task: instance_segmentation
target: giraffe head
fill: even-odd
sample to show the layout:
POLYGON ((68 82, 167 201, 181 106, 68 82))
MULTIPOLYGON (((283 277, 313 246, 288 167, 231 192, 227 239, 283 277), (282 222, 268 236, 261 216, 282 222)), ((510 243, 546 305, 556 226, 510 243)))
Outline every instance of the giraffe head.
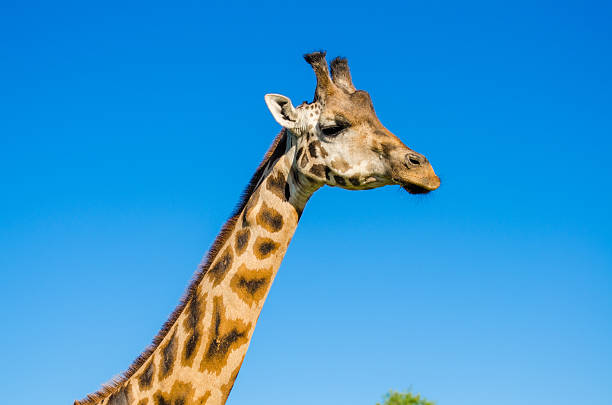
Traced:
POLYGON ((324 51, 305 55, 306 60, 314 69, 317 79, 314 101, 294 107, 290 99, 278 94, 269 94, 265 96, 266 103, 276 121, 288 130, 296 146, 293 164, 294 168, 313 180, 321 183, 353 190, 368 189, 394 184, 399 185, 411 193, 426 193, 439 187, 440 181, 426 157, 409 148, 396 136, 382 125, 375 113, 369 94, 354 88, 346 59, 336 58, 330 63, 331 71, 330 77, 324 51))

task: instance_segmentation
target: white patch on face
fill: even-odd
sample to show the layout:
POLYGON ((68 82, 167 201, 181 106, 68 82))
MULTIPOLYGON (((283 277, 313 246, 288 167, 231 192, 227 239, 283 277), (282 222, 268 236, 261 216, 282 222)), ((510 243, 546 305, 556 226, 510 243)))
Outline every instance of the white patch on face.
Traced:
POLYGON ((298 121, 301 132, 299 135, 304 135, 308 133, 314 134, 316 130, 320 114, 321 108, 317 102, 312 104, 299 106, 296 110, 298 114, 298 121))

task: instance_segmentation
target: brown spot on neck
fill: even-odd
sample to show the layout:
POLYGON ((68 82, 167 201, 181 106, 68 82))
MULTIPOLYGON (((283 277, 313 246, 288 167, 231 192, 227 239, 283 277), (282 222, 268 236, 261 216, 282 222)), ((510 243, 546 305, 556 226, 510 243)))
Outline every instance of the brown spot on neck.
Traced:
POLYGON ((165 391, 159 390, 154 393, 153 398, 153 405, 201 405, 205 403, 195 399, 195 390, 192 384, 188 382, 179 381, 175 381, 169 391, 165 391))
POLYGON ((245 250, 248 244, 249 239, 250 235, 250 229, 248 228, 244 228, 237 232, 236 235, 235 249, 236 253, 238 256, 242 254, 245 250))
POLYGON ((279 244, 273 240, 269 238, 259 236, 256 240, 253 249, 254 254, 258 259, 262 260, 268 257, 275 252, 279 248, 279 244))
POLYGON ((148 363, 144 368, 143 372, 137 377, 140 391, 144 391, 148 390, 151 386, 152 379, 155 369, 154 363, 151 358, 148 363))
POLYGON ((205 353, 200 366, 200 371, 206 370, 219 375, 226 364, 230 352, 238 348, 248 342, 248 334, 252 324, 245 324, 240 320, 230 320, 225 318, 225 310, 222 297, 218 296, 213 299, 214 304, 213 319, 209 332, 209 339, 205 353))
POLYGON ((263 305, 263 300, 270 287, 273 274, 273 269, 272 267, 261 269, 249 269, 243 264, 238 269, 236 273, 232 278, 230 285, 232 289, 243 301, 249 305, 255 304, 259 304, 263 305))
POLYGON ((176 332, 172 334, 172 335, 166 344, 161 349, 162 359, 161 357, 160 367, 159 380, 162 380, 168 376, 171 372, 174 366, 174 363, 176 359, 177 345, 176 332))
POLYGON ((210 268, 209 273, 210 276, 213 281, 213 287, 219 284, 228 270, 229 270, 232 264, 233 260, 233 255, 231 251, 231 246, 228 246, 224 251, 217 259, 215 264, 210 268))
POLYGON ((270 174, 266 182, 266 188, 270 191, 277 195, 280 199, 284 200, 285 194, 284 192, 286 180, 285 175, 279 171, 275 174, 270 174))
POLYGON ((203 332, 202 320, 204 315, 206 303, 207 294, 200 295, 196 293, 193 296, 186 309, 186 316, 183 325, 187 333, 181 359, 181 365, 191 367, 195 356, 201 343, 203 332))
POLYGON ((118 390, 109 396, 107 404, 110 405, 129 405, 132 399, 131 386, 129 382, 118 390))
POLYGON ((249 226, 248 217, 251 210, 257 203, 259 199, 260 191, 261 190, 258 186, 254 191, 250 197, 245 205, 242 215, 242 227, 245 228, 249 226))
POLYGON ((275 209, 270 207, 263 201, 261 208, 256 216, 257 224, 270 232, 274 233, 280 231, 283 226, 283 218, 281 214, 275 209))

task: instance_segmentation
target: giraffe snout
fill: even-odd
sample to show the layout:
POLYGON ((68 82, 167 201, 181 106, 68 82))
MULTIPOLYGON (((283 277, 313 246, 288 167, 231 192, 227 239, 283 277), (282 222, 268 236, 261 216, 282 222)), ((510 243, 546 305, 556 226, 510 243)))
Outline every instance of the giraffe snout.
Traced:
POLYGON ((416 194, 427 193, 440 187, 440 179, 435 173, 428 159, 423 155, 407 148, 402 153, 398 155, 396 160, 391 161, 393 173, 393 180, 411 193, 416 194))

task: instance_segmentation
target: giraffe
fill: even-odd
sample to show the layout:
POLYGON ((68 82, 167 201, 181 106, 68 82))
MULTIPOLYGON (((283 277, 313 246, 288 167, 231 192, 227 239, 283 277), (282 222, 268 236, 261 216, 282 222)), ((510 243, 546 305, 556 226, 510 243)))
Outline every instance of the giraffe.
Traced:
POLYGON ((195 275, 182 300, 151 344, 135 361, 123 375, 80 401, 75 401, 74 405, 216 405, 225 403, 243 362, 258 317, 307 202, 316 190, 326 185, 352 190, 361 190, 390 185, 399 185, 411 194, 426 193, 439 187, 440 181, 426 158, 406 146, 378 120, 368 93, 354 87, 346 58, 337 57, 328 65, 324 51, 303 55, 315 72, 317 83, 313 102, 294 107, 290 99, 280 94, 266 94, 265 101, 273 117, 282 127, 249 183, 237 208, 223 227, 195 275))

